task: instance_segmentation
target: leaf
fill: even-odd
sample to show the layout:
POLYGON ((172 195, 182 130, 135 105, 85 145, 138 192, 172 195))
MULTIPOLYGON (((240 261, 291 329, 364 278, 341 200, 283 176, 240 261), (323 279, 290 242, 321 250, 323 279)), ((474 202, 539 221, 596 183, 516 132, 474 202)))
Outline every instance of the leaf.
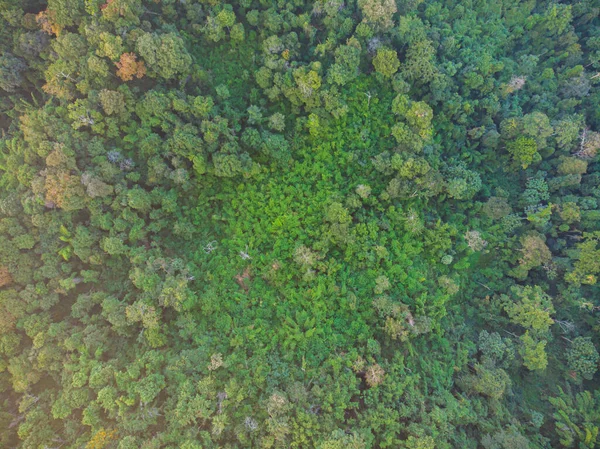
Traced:
POLYGON ((71 258, 73 250, 74 249, 70 246, 68 246, 61 248, 58 252, 58 254, 62 256, 65 261, 67 261, 71 258))
POLYGON ((62 236, 69 238, 71 237, 71 234, 64 225, 61 225, 59 231, 62 236))

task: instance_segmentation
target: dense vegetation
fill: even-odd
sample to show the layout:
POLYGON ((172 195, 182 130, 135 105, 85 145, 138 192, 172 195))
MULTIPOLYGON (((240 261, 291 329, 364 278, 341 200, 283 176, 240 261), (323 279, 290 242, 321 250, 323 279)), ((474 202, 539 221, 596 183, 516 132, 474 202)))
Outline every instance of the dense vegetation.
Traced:
POLYGON ((474 448, 496 449, 600 447, 600 283, 600 1, 489 0, 238 0, 0 0, 0 447, 35 449, 398 448, 415 449, 474 448))

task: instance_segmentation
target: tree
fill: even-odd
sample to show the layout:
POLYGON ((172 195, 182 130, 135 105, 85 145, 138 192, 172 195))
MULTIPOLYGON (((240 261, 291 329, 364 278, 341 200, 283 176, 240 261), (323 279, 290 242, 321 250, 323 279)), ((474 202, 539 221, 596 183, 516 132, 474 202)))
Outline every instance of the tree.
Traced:
POLYGON ((548 362, 545 347, 547 343, 545 340, 537 341, 529 335, 529 331, 526 331, 526 333, 520 337, 522 345, 519 349, 519 352, 523 358, 523 363, 529 370, 536 371, 542 371, 546 369, 548 362))
POLYGON ((573 447, 575 442, 579 442, 582 448, 590 449, 594 448, 598 440, 600 428, 597 424, 600 417, 600 394, 596 391, 593 396, 589 391, 580 392, 574 395, 568 390, 566 394, 561 387, 558 387, 559 395, 548 399, 555 411, 553 415, 555 422, 555 428, 558 435, 561 446, 566 447, 573 447))
POLYGON ((505 198, 497 197, 490 197, 482 209, 483 213, 493 219, 498 220, 508 215, 512 212, 512 209, 505 198))
POLYGON ((406 54, 406 58, 402 66, 402 75, 408 80, 413 80, 420 83, 424 83, 431 82, 435 77, 438 71, 434 61, 435 57, 435 50, 429 38, 410 43, 406 54))
POLYGON ((205 118, 209 115, 211 111, 214 106, 214 102, 212 97, 204 96, 196 96, 191 99, 190 110, 193 115, 200 118, 205 118))
POLYGON ((45 75, 46 83, 43 87, 44 91, 59 98, 66 100, 72 100, 76 94, 76 85, 78 74, 77 64, 73 61, 59 60, 49 65, 45 75))
POLYGON ((522 246, 522 255, 519 260, 520 268, 521 270, 528 271, 536 267, 543 265, 551 260, 552 255, 543 238, 535 233, 531 233, 523 236, 519 239, 522 246))
POLYGON ((269 122, 268 120, 269 126, 270 128, 276 131, 282 132, 285 128, 285 117, 282 113, 277 112, 275 113, 269 117, 269 122))
POLYGON ((145 405, 151 403, 158 395, 166 385, 164 376, 159 373, 153 373, 143 378, 138 380, 135 385, 135 391, 139 396, 141 403, 145 405))
POLYGON ((340 429, 334 431, 328 436, 327 436, 317 444, 316 449, 367 449, 367 443, 361 434, 357 432, 349 433, 340 429))
POLYGON ((14 92, 17 88, 21 86, 24 81, 23 73, 27 69, 27 65, 23 59, 14 56, 7 52, 0 56, 0 88, 7 92, 14 92))
POLYGON ((448 177, 446 188, 449 195, 454 198, 460 200, 466 200, 470 199, 481 189, 482 185, 481 178, 477 172, 467 169, 465 165, 462 163, 446 168, 447 179, 448 177))
POLYGON ((36 16, 36 21, 40 27, 45 33, 59 35, 63 27, 59 25, 56 21, 56 13, 53 11, 48 9, 39 12, 36 16))
MULTIPOLYGON (((144 33, 137 39, 136 46, 137 53, 142 57, 150 70, 149 75, 154 76, 158 76, 167 80, 187 74, 191 66, 192 60, 185 47, 184 41, 175 33, 160 34, 152 33, 144 33)), ((139 72, 139 65, 136 71, 136 77, 139 72)))
POLYGON ((367 367, 366 371, 365 376, 366 381, 369 387, 375 387, 381 384, 384 380, 385 376, 385 372, 383 368, 378 364, 374 364, 374 365, 367 367))
POLYGON ((598 152, 600 148, 600 133, 588 131, 587 129, 584 129, 580 138, 579 150, 574 154, 578 157, 582 158, 587 159, 595 157, 598 152))
POLYGON ((143 9, 141 0, 107 0, 100 8, 104 19, 111 22, 115 22, 121 26, 126 26, 139 25, 140 20, 139 18, 143 13, 143 9))
POLYGON ((106 237, 101 241, 101 246, 108 254, 113 255, 119 255, 127 253, 127 248, 121 239, 117 237, 106 237))
POLYGON ((515 356, 514 347, 511 340, 502 337, 496 332, 489 333, 485 330, 480 332, 478 342, 478 348, 481 353, 481 360, 484 365, 499 366, 497 367, 508 368, 512 362, 515 356))
POLYGON ((562 175, 574 175, 572 174, 580 175, 586 173, 588 166, 587 161, 578 158, 572 157, 561 157, 559 166, 557 168, 558 173, 562 175))
POLYGON ((360 55, 360 44, 355 44, 351 45, 344 45, 337 48, 335 52, 335 63, 330 66, 327 74, 330 81, 339 85, 344 85, 357 77, 359 73, 360 55))
POLYGON ((550 296, 544 293, 540 286, 527 286, 523 287, 513 287, 512 292, 518 299, 515 301, 505 297, 504 308, 512 322, 516 323, 537 334, 545 333, 554 322, 551 316, 555 311, 550 296))
MULTIPOLYGON (((107 32, 101 32, 99 35, 98 49, 96 50, 96 54, 101 57, 108 57, 113 61, 117 61, 124 54, 125 50, 122 37, 117 35, 112 34, 107 32)), ((133 52, 131 55, 135 55, 133 52)))
POLYGON ((81 18, 83 12, 82 10, 83 2, 79 0, 48 0, 48 12, 54 22, 61 28, 72 26, 81 18))
POLYGON ((125 112, 125 97, 122 92, 117 91, 113 91, 106 89, 104 89, 99 92, 98 96, 103 109, 107 115, 118 115, 125 112))
POLYGON ((412 130, 424 140, 427 141, 431 138, 433 131, 432 127, 433 111, 429 105, 424 102, 421 101, 417 102, 412 102, 405 116, 407 122, 411 127, 412 130))
POLYGON ((524 134, 534 139, 538 148, 543 149, 546 145, 546 139, 551 136, 554 132, 547 114, 536 111, 525 115, 522 119, 522 127, 524 134))
POLYGON ((377 50, 377 53, 373 60, 373 65, 378 73, 382 74, 384 77, 389 78, 399 70, 400 64, 396 51, 384 47, 382 47, 377 50))
POLYGON ((524 169, 533 163, 541 161, 541 157, 537 151, 538 147, 534 139, 521 136, 515 140, 508 142, 506 146, 509 153, 513 158, 514 161, 524 169))
POLYGON ((7 267, 3 266, 0 266, 0 288, 11 284, 12 282, 12 277, 7 267))
POLYGON ((500 430, 492 435, 488 434, 483 437, 481 441, 482 446, 486 449, 526 449, 531 447, 531 443, 525 436, 521 434, 515 426, 510 426, 509 428, 500 430))
POLYGON ((391 28, 394 24, 392 16, 397 12, 397 6, 395 1, 391 0, 359 0, 358 5, 363 16, 363 19, 366 23, 371 24, 375 27, 383 29, 383 30, 391 28))
POLYGON ((127 192, 127 202, 130 207, 136 210, 143 212, 148 212, 152 205, 151 197, 146 191, 138 187, 133 189, 132 189, 127 192))
POLYGON ((63 169, 47 170, 44 182, 45 198, 46 203, 55 207, 61 208, 67 211, 72 211, 84 208, 84 198, 85 194, 82 186, 80 177, 72 175, 63 169))
POLYGON ((583 118, 580 116, 570 116, 560 120, 557 122, 553 123, 553 127, 556 134, 555 138, 559 148, 564 148, 568 150, 572 149, 579 139, 583 125, 583 118))
POLYGON ((567 352, 567 359, 569 368, 585 379, 591 380, 598 369, 598 364, 600 360, 600 356, 594 345, 589 337, 578 337, 573 340, 567 352))
POLYGON ((592 285, 597 282, 597 274, 600 273, 600 249, 598 249, 598 243, 600 240, 600 232, 584 233, 584 241, 576 245, 577 249, 573 270, 565 275, 565 280, 576 285, 585 284, 592 285))
POLYGON ((486 367, 476 363, 473 368, 474 372, 465 375, 460 378, 459 384, 460 388, 466 391, 487 396, 494 399, 498 399, 502 398, 506 390, 510 387, 511 383, 510 378, 506 372, 502 369, 494 367, 486 367))
POLYGON ((116 63, 117 69, 117 75, 124 81, 128 81, 133 80, 134 76, 139 79, 143 77, 146 73, 144 61, 136 61, 137 57, 135 53, 124 53, 120 56, 120 60, 116 63))
POLYGON ((112 430, 108 431, 102 428, 93 434, 92 438, 88 442, 85 447, 87 449, 103 449, 113 441, 117 439, 117 430, 112 430))
POLYGON ((294 70, 292 75, 296 86, 291 90, 284 91, 290 100, 295 104, 303 103, 310 107, 320 104, 320 100, 317 94, 318 89, 321 88, 322 80, 319 74, 314 70, 307 70, 304 68, 299 68, 294 70))

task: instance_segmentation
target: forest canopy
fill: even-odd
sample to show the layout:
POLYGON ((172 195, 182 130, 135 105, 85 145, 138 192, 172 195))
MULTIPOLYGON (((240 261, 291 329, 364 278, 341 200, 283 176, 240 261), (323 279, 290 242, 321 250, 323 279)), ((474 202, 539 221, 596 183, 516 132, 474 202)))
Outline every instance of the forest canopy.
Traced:
POLYGON ((460 449, 599 448, 600 442, 600 0, 507 0, 312 0, 0 0, 0 447, 26 449, 343 449, 460 449))

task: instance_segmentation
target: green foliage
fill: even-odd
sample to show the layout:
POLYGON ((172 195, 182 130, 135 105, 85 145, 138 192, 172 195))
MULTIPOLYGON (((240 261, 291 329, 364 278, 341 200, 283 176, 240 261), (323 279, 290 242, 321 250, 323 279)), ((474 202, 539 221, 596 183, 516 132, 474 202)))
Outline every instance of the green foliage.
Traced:
POLYGON ((600 360, 600 356, 593 343, 589 337, 576 337, 573 341, 566 354, 569 367, 570 368, 585 379, 591 380, 598 369, 598 364, 600 360))
POLYGON ((512 322, 536 333, 545 333, 554 322, 551 316, 555 311, 550 296, 545 293, 539 286, 526 286, 522 288, 514 286, 512 290, 514 297, 512 298, 505 297, 504 309, 512 322))
POLYGON ((483 437, 481 443, 485 449, 507 449, 511 448, 518 449, 525 449, 531 447, 531 443, 525 436, 521 434, 515 426, 511 426, 508 428, 499 430, 492 435, 488 434, 483 437))
POLYGON ((14 92, 24 82, 23 73, 27 67, 23 60, 5 52, 0 58, 0 88, 7 92, 14 92))
POLYGON ((582 284, 595 284, 597 281, 596 275, 600 272, 600 249, 598 249, 598 243, 600 236, 598 231, 593 233, 585 233, 583 242, 577 244, 577 251, 575 255, 574 269, 565 275, 566 280, 577 285, 582 284))
POLYGON ((446 188, 449 195, 454 199, 463 200, 471 199, 481 188, 482 184, 480 176, 477 172, 467 169, 464 164, 458 164, 447 169, 446 171, 448 179, 446 188))
POLYGON ((506 146, 507 150, 512 157, 514 161, 524 169, 535 162, 539 162, 541 158, 538 152, 538 147, 534 139, 522 136, 514 140, 507 142, 506 146))
POLYGON ((553 405, 555 412, 553 416, 555 420, 555 427, 562 447, 573 447, 574 443, 579 443, 579 447, 588 448, 594 448, 599 438, 599 429, 598 424, 600 417, 600 397, 597 391, 593 394, 588 391, 581 392, 574 395, 569 391, 566 394, 560 387, 558 396, 549 398, 550 403, 553 405))
POLYGON ((376 71, 385 77, 388 78, 398 71, 400 64, 398 59, 397 54, 394 50, 388 48, 382 47, 377 50, 377 54, 373 59, 373 65, 376 71))
POLYGON ((524 366, 533 371, 537 370, 544 371, 548 364, 547 355, 545 349, 547 342, 546 340, 538 341, 529 335, 529 330, 525 334, 520 337, 521 345, 519 351, 523 359, 524 366))
POLYGON ((480 365, 474 365, 474 373, 470 373, 462 377, 459 382, 462 389, 468 392, 487 396, 493 399, 499 399, 503 397, 506 391, 510 386, 511 382, 509 377, 505 370, 491 366, 487 367, 480 365))
POLYGON ((504 339, 496 332, 489 333, 485 330, 480 332, 478 342, 478 348, 481 353, 481 360, 486 365, 493 365, 501 367, 508 368, 515 356, 514 346, 510 340, 504 339))
POLYGON ((136 45, 136 51, 145 62, 150 71, 150 75, 155 74, 160 77, 168 80, 176 77, 180 77, 187 74, 191 66, 192 60, 185 47, 184 41, 176 33, 158 34, 145 33, 137 38, 136 45))
POLYGON ((591 447, 598 446, 598 267, 600 152, 598 8, 591 3, 411 1, 380 0, 293 2, 239 1, 51 0, 43 2, 7 0, 0 5, 0 423, 0 446, 13 448, 182 449, 217 448, 460 448, 591 447))

